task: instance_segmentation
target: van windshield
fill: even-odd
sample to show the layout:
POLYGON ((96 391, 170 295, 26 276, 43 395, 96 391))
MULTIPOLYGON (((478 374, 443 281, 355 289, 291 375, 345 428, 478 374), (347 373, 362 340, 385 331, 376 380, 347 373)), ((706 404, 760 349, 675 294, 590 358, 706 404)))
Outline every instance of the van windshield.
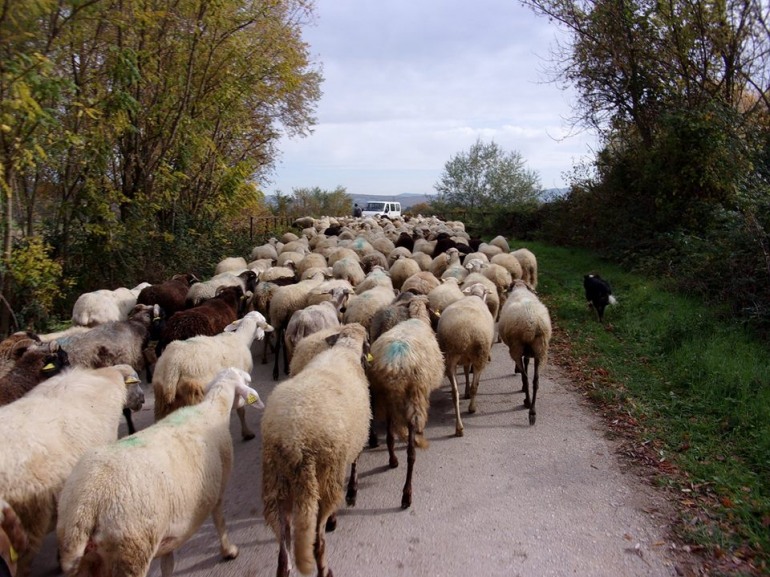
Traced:
POLYGON ((384 210, 385 203, 383 202, 368 202, 365 209, 367 211, 380 211, 384 210))

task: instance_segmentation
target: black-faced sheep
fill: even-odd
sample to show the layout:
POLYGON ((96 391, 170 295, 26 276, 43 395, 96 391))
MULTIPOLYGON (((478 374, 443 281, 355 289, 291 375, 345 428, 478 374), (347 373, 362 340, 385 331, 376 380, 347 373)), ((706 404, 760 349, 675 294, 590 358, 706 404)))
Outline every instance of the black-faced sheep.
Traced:
POLYGON ((146 575, 153 557, 160 557, 162 577, 170 577, 174 567, 174 552, 191 537, 210 513, 219 536, 221 554, 226 559, 234 559, 239 549, 229 541, 221 508, 234 457, 229 425, 231 408, 249 401, 256 408, 263 406, 255 390, 246 385, 251 381, 248 373, 229 367, 216 375, 201 403, 185 408, 134 435, 107 446, 94 449, 84 454, 64 484, 59 502, 59 518, 56 528, 62 568, 67 575, 96 573, 136 577, 146 575))
POLYGON ((437 336, 440 347, 445 356, 446 374, 452 386, 452 396, 455 407, 456 419, 456 436, 463 436, 464 428, 460 415, 459 398, 456 375, 458 364, 464 366, 467 375, 469 366, 473 371, 473 380, 468 392, 470 397, 469 412, 473 414, 476 410, 475 397, 483 370, 489 362, 494 335, 494 320, 485 301, 491 290, 479 282, 468 287, 464 291, 467 296, 451 304, 442 312, 438 323, 437 336))
POLYGON ((603 322, 603 315, 605 310, 608 305, 613 305, 618 302, 613 295, 610 284, 604 279, 597 274, 589 274, 584 276, 584 284, 585 296, 589 306, 593 308, 596 313, 599 322, 603 322))
POLYGON ((135 370, 127 365, 95 369, 71 368, 43 382, 16 401, 0 408, 0 436, 3 440, 0 450, 0 493, 14 509, 29 537, 29 550, 19 558, 19 576, 28 575, 30 564, 40 547, 43 538, 54 528, 56 520, 56 504, 64 482, 81 456, 90 449, 116 440, 122 409, 126 404, 138 410, 144 399, 135 370))
POLYGON ((522 389, 525 393, 524 405, 529 409, 529 424, 534 426, 536 418, 535 404, 539 383, 539 371, 546 363, 552 330, 548 310, 539 300, 524 280, 515 280, 501 313, 498 328, 502 341, 508 346, 510 355, 522 377, 522 389), (529 359, 534 357, 534 373, 532 383, 532 395, 530 400, 529 381, 527 372, 529 359))
POLYGON ((293 537, 295 562, 301 574, 309 574, 315 564, 320 577, 332 575, 326 563, 324 528, 328 519, 337 510, 344 493, 345 468, 352 465, 347 494, 348 505, 355 504, 357 481, 355 463, 366 442, 371 415, 367 380, 363 364, 367 352, 366 330, 360 324, 350 324, 342 328, 333 347, 313 358, 299 374, 277 385, 268 400, 261 426, 263 443, 262 460, 262 493, 265 519, 279 541, 278 577, 288 577, 291 566, 289 555, 293 537))
POLYGON ((407 441, 407 473, 401 501, 402 508, 408 508, 412 501, 412 478, 415 459, 415 447, 426 448, 428 443, 422 435, 428 419, 429 399, 430 393, 441 386, 443 378, 444 359, 431 324, 427 307, 427 296, 416 296, 409 302, 410 318, 399 323, 380 335, 373 343, 371 349, 372 361, 367 373, 370 383, 374 416, 385 420, 387 428, 387 442, 390 468, 398 467, 398 462, 394 448, 394 434, 407 441))
MULTIPOLYGON (((176 340, 170 343, 159 359, 155 371, 153 382, 155 403, 154 408, 155 421, 160 420, 181 407, 197 404, 204 398, 206 384, 210 382, 219 371, 227 367, 235 367, 248 372, 252 371, 253 363, 251 348, 254 341, 264 339, 265 333, 273 330, 261 313, 253 311, 225 328, 223 332, 213 336, 198 336, 183 340, 176 340)), ((241 435, 244 440, 250 440, 255 436, 246 423, 244 410, 240 408, 237 412, 241 425, 241 435)))

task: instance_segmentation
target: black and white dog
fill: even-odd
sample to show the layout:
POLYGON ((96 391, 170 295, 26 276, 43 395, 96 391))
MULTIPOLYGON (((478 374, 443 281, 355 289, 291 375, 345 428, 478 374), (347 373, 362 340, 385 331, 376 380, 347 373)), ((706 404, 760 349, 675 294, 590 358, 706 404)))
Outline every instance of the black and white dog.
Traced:
POLYGON ((602 322, 603 316, 605 309, 608 305, 613 305, 618 302, 614 297, 609 283, 596 274, 589 274, 584 276, 584 281, 585 295, 589 305, 594 308, 598 316, 598 320, 602 322))

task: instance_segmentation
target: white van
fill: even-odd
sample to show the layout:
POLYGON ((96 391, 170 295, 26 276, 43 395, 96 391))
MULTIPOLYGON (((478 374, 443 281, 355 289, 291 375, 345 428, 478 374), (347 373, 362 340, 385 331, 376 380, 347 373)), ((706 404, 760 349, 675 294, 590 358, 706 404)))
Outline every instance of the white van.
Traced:
POLYGON ((401 216, 401 207, 400 202, 388 201, 369 201, 363 210, 362 215, 364 217, 381 216, 379 217, 395 218, 401 216))

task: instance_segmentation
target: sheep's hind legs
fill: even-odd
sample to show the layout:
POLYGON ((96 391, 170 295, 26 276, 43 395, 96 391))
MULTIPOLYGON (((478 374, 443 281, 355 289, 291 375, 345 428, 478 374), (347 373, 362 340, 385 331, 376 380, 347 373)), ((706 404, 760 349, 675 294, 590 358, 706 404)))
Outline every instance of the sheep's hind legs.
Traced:
POLYGON ((405 484, 403 490, 401 508, 405 509, 410 507, 412 503, 412 482, 413 470, 416 456, 415 443, 415 427, 414 423, 409 423, 408 428, 407 459, 407 474, 405 484))
POLYGON ((446 373, 450 381, 452 388, 452 397, 455 408, 456 420, 456 429, 455 436, 460 437, 465 433, 460 414, 459 399, 459 395, 456 377, 455 378, 456 364, 451 365, 453 366, 447 366, 446 373))
POLYGON ((223 558, 228 560, 235 559, 238 555, 238 547, 230 542, 226 527, 224 516, 221 507, 221 499, 212 510, 212 518, 220 540, 220 548, 223 558))
POLYGON ((333 573, 328 567, 326 563, 325 546, 325 540, 324 533, 321 529, 322 522, 321 519, 321 515, 319 515, 316 524, 316 537, 313 549, 318 573, 317 572, 318 577, 333 577, 333 573))
POLYGON ((395 453, 395 435, 394 437, 392 418, 388 417, 387 422, 386 440, 389 456, 389 468, 397 468, 399 464, 398 458, 395 453))
POLYGON ((255 438, 255 434, 249 427, 246 421, 245 407, 237 407, 236 412, 238 417, 241 425, 241 433, 243 441, 247 441, 255 438))
POLYGON ((536 415, 535 406, 537 394, 539 386, 539 368, 540 362, 538 358, 535 358, 534 363, 534 371, 531 404, 529 408, 529 424, 534 425, 536 421, 536 415))
POLYGON ((289 577, 292 567, 289 552, 291 545, 291 534, 290 511, 287 510, 285 505, 281 504, 279 508, 279 525, 280 529, 279 544, 279 556, 276 577, 289 577))
POLYGON ((347 488, 346 499, 347 505, 352 507, 356 505, 356 501, 358 488, 357 469, 357 460, 354 460, 351 464, 350 476, 347 488))

